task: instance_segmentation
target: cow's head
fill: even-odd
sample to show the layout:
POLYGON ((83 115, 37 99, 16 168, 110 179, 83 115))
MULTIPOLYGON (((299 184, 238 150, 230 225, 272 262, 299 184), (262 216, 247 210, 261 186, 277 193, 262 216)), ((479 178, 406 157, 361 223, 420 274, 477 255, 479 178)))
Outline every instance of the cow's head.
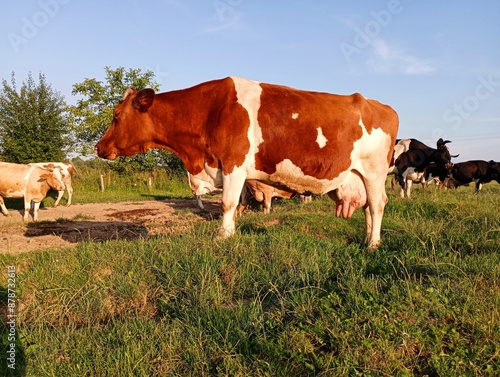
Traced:
POLYGON ((50 187, 58 191, 64 191, 65 189, 65 185, 63 181, 63 176, 60 169, 56 168, 54 169, 49 169, 45 172, 40 175, 40 179, 45 180, 50 187))
POLYGON ((450 153, 446 144, 451 142, 450 140, 446 140, 444 141, 441 137, 437 142, 437 150, 434 156, 434 159, 437 164, 440 164, 445 166, 451 163, 451 159, 452 157, 450 153))
POLYGON ((491 179, 496 180, 499 184, 500 182, 500 163, 492 160, 488 162, 488 175, 489 175, 491 179))
POLYGON ((145 89, 140 91, 130 88, 126 91, 121 102, 115 107, 111 124, 103 136, 95 147, 95 152, 99 157, 113 160, 120 156, 128 156, 145 152, 154 147, 153 142, 153 123, 150 115, 148 111, 153 104, 155 93, 153 89, 145 89))

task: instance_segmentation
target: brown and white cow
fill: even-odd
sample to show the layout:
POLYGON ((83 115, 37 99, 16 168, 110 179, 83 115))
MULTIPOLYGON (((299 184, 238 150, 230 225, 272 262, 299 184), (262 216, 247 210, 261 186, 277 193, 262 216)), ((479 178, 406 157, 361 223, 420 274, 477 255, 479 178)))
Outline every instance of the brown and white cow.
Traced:
POLYGON ((24 209, 23 221, 27 221, 32 201, 34 203, 33 220, 37 222, 40 203, 45 197, 50 188, 60 191, 64 191, 64 184, 61 173, 59 169, 49 170, 37 166, 0 162, 0 205, 2 213, 7 217, 8 213, 3 198, 24 198, 24 209))
MULTIPOLYGON (((52 170, 56 168, 60 170, 63 178, 63 181, 68 192, 68 198, 66 206, 70 206, 72 202, 73 189, 72 184, 72 177, 75 170, 74 165, 70 162, 66 163, 60 162, 43 162, 39 163, 35 163, 29 164, 41 167, 47 169, 52 169, 52 170)), ((58 197, 56 201, 53 205, 53 207, 57 207, 60 201, 64 194, 64 190, 58 192, 58 197)))
POLYGON ((127 89, 121 102, 115 107, 113 121, 94 149, 99 157, 110 159, 142 153, 152 148, 164 148, 177 154, 185 164, 187 170, 196 176, 207 174, 215 181, 218 174, 222 176, 222 199, 223 219, 219 233, 223 238, 235 233, 235 215, 241 191, 246 179, 254 179, 302 194, 328 194, 337 204, 336 214, 350 218, 356 208, 364 208, 366 223, 366 241, 370 250, 379 246, 382 217, 387 199, 384 185, 398 130, 398 116, 393 109, 375 100, 367 99, 360 94, 342 95, 297 90, 289 87, 267 84, 236 77, 228 78, 206 82, 187 89, 156 94, 152 89, 141 90, 127 89))

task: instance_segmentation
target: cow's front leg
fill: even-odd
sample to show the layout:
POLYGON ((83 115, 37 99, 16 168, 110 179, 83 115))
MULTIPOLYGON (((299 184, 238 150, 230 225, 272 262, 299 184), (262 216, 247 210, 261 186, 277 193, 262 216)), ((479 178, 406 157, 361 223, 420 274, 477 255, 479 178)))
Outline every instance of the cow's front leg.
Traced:
POLYGON ((406 197, 409 198, 411 197, 411 190, 413 181, 411 179, 407 179, 406 182, 406 189, 405 187, 406 193, 406 197))
POLYGON ((367 203, 364 207, 365 220, 366 228, 365 243, 367 246, 370 242, 370 240, 372 232, 372 215, 369 207, 368 202, 367 203))
POLYGON ((33 221, 36 222, 38 221, 38 215, 39 209, 41 202, 34 202, 33 217, 33 221))
POLYGON ((239 170, 235 169, 232 173, 223 175, 223 185, 222 202, 223 218, 221 227, 219 230, 219 237, 226 238, 234 234, 235 230, 235 221, 236 213, 239 203, 239 199, 245 182, 246 174, 243 170, 239 170))
POLYGON ((9 213, 4 203, 3 197, 0 196, 0 205, 1 211, 3 215, 8 216, 9 214, 9 213))
POLYGON ((381 175, 373 175, 365 180, 367 196, 367 201, 365 210, 366 222, 368 251, 374 251, 380 244, 380 237, 382 221, 385 206, 388 200, 385 190, 385 176, 381 175))
POLYGON ((28 219, 31 208, 32 201, 30 199, 26 199, 25 197, 24 202, 24 208, 23 221, 26 222, 28 221, 28 219))

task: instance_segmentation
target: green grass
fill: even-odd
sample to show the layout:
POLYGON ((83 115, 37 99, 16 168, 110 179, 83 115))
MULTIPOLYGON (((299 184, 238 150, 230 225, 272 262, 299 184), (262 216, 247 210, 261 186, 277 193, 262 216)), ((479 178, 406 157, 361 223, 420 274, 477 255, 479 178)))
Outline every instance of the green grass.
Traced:
POLYGON ((275 205, 270 216, 256 211, 237 220, 238 231, 235 237, 220 242, 213 237, 221 220, 200 223, 184 234, 126 242, 82 243, 77 248, 0 256, 0 294, 6 304, 7 265, 15 265, 17 272, 17 369, 12 374, 2 356, 0 367, 9 375, 46 376, 439 376, 497 376, 500 371, 500 186, 492 182, 476 195, 471 187, 445 192, 415 190, 412 200, 401 200, 391 192, 384 219, 381 249, 370 255, 363 248, 364 220, 360 210, 348 221, 334 217, 333 203, 325 197, 305 206, 292 199, 275 205))

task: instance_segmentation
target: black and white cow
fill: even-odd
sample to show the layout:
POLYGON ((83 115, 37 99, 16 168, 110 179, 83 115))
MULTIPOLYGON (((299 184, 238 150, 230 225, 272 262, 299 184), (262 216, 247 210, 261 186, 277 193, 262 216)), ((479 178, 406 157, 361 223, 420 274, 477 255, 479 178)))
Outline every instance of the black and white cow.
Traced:
POLYGON ((482 184, 492 182, 490 181, 496 180, 500 185, 500 163, 492 160, 488 162, 483 160, 473 160, 454 164, 451 170, 450 186, 455 188, 462 185, 467 185, 474 181, 477 193, 482 188, 482 184))

